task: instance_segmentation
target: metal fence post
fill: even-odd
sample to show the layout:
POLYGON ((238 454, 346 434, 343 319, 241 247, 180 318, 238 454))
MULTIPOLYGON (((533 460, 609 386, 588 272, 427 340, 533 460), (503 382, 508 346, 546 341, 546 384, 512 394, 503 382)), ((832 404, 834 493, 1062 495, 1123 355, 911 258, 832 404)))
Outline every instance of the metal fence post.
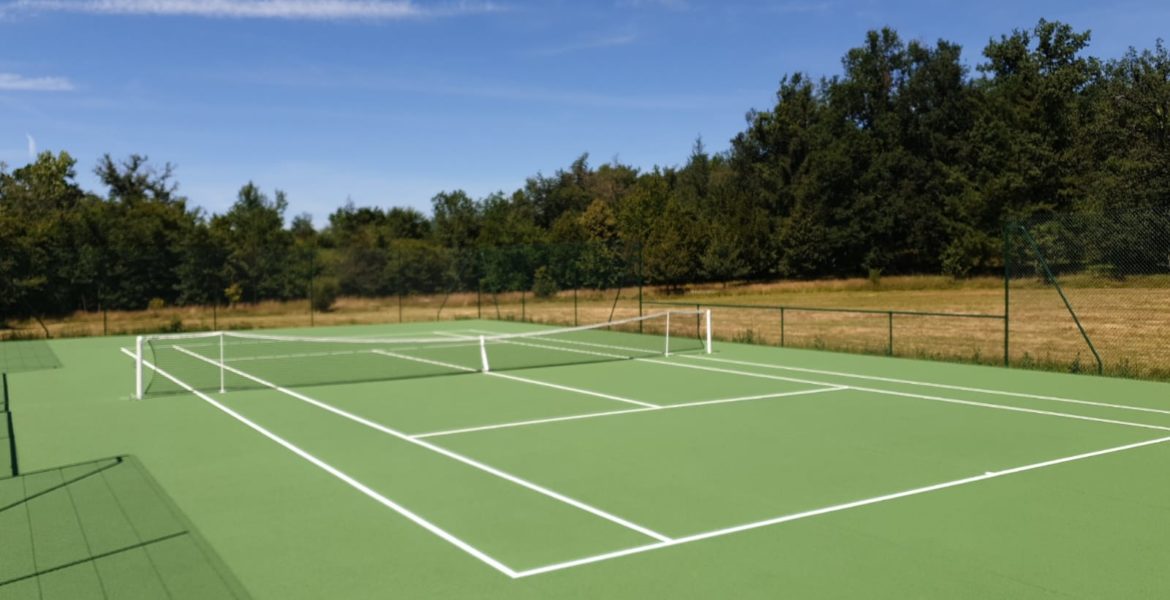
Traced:
POLYGON ((1004 257, 1004 306, 1003 315, 1004 321, 1003 344, 1003 359, 1005 367, 1010 367, 1010 293, 1011 267, 1011 256, 1012 252, 1011 243, 1011 232, 1012 224, 1010 221, 1004 226, 1003 241, 1004 245, 1003 249, 1004 257))
POLYGON ((780 306, 780 346, 783 347, 785 346, 785 308, 780 306))
MULTIPOLYGON (((638 291, 639 317, 643 317, 643 269, 642 246, 641 241, 638 244, 638 258, 637 279, 638 291)), ((643 323, 640 319, 639 324, 639 332, 643 332, 643 323)))
POLYGON ((1097 363, 1097 374, 1103 374, 1103 361, 1060 284, 1054 273, 1048 264, 1040 247, 1027 229, 1020 225, 1021 237, 1028 245, 1044 273, 1047 281, 1054 287, 1071 317, 1074 323, 1097 363))
POLYGON ((5 425, 7 432, 10 456, 10 465, 13 478, 19 475, 19 470, 14 427, 12 417, 11 407, 9 403, 9 395, 7 373, 0 373, 0 379, 2 379, 2 386, 3 402, 5 425))
POLYGON ((887 356, 893 356, 893 320, 894 314, 892 311, 887 313, 888 317, 888 333, 887 356))

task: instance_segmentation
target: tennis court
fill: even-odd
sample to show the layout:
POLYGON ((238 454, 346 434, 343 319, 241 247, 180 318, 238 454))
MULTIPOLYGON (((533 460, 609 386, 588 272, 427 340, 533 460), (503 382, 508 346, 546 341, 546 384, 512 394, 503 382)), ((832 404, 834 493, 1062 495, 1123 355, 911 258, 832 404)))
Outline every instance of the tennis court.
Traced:
POLYGON ((499 321, 463 321, 274 332, 177 336, 136 343, 130 338, 53 341, 64 369, 11 376, 15 433, 22 466, 31 470, 128 452, 139 457, 248 591, 257 598, 384 597, 514 598, 741 597, 1155 598, 1170 595, 1164 568, 1170 556, 1170 388, 1164 384, 710 342, 709 315, 674 312, 672 325, 659 315, 618 328, 565 330, 499 321))

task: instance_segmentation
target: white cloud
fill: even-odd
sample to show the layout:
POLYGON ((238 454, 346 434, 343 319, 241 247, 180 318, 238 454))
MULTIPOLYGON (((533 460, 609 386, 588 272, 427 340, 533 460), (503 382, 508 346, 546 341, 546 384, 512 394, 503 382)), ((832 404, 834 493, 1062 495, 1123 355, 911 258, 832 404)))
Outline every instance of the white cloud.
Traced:
POLYGON ((416 5, 412 0, 72 0, 16 0, 0 6, 0 13, 62 12, 107 15, 186 16, 226 18, 255 18, 305 20, 396 20, 412 18, 454 16, 498 11, 502 8, 490 2, 461 1, 427 6, 416 5))
POLYGON ((786 2, 770 7, 771 11, 784 14, 807 13, 816 13, 828 11, 831 7, 829 2, 798 2, 786 2))
POLYGON ((0 73, 0 91, 71 91, 75 88, 70 81, 64 78, 56 77, 28 77, 11 73, 0 73))
POLYGON ((689 0, 617 0, 617 6, 624 8, 663 8, 671 10, 686 10, 690 8, 689 0))
POLYGON ((546 49, 539 52, 540 54, 549 55, 554 55, 586 50, 608 48, 630 45, 637 41, 637 36, 632 34, 627 34, 623 35, 616 35, 592 39, 573 44, 568 44, 546 49))
POLYGON ((28 154, 30 159, 35 160, 37 156, 37 147, 36 142, 32 135, 26 133, 26 135, 28 146, 28 154))

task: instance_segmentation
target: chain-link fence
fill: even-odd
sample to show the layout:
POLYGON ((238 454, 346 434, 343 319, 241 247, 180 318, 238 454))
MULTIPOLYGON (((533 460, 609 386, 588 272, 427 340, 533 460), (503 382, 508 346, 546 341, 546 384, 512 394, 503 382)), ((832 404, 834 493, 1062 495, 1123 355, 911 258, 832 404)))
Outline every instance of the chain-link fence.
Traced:
POLYGON ((1108 375, 1170 379, 1170 346, 1166 342, 1170 333, 1170 212, 1162 210, 1131 210, 1097 214, 1057 215, 1010 226, 1005 235, 1012 365, 1023 367, 1037 367, 1076 372, 1100 372, 1108 375))
POLYGON ((164 269, 149 258, 158 251, 151 247, 63 247, 44 249, 44 265, 0 265, 0 340, 168 332, 488 318, 562 324, 594 323, 640 315, 643 284, 640 247, 616 243, 540 244, 449 249, 425 240, 401 239, 367 246, 334 247, 303 244, 252 247, 246 252, 227 252, 209 240, 192 240, 164 269))
POLYGON ((646 281, 641 248, 614 242, 447 248, 428 240, 402 239, 332 247, 324 243, 297 241, 278 247, 244 246, 228 251, 211 240, 193 239, 166 257, 157 248, 120 245, 40 248, 23 262, 0 258, 0 340, 185 331, 407 322, 483 318, 566 325, 602 322, 640 315, 675 303, 715 307, 717 337, 731 341, 1069 371, 1170 380, 1170 348, 1164 341, 1170 333, 1170 211, 1148 210, 1054 216, 1005 228, 1002 278, 924 284, 930 277, 909 277, 903 285, 861 281, 848 293, 824 293, 817 304, 803 288, 816 282, 779 282, 767 293, 717 284, 681 286, 676 282, 646 281))

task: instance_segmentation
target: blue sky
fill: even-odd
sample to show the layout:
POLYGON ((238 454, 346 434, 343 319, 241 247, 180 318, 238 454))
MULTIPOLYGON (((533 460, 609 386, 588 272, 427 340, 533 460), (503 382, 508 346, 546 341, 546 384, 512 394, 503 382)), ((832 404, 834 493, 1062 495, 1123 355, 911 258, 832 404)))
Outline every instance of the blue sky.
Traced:
POLYGON ((960 42, 972 68, 989 38, 1034 25, 1041 16, 1093 31, 1092 55, 1118 57, 1127 47, 1150 48, 1170 23, 1170 5, 1163 1, 953 1, 804 0, 704 2, 699 0, 491 1, 291 0, 0 0, 0 159, 12 169, 28 163, 31 150, 67 150, 79 160, 79 180, 89 189, 99 188, 91 170, 103 152, 120 158, 135 152, 175 165, 181 193, 212 213, 227 209, 240 186, 251 179, 268 192, 280 188, 289 194, 290 215, 308 211, 319 225, 349 197, 359 205, 414 206, 429 214, 430 197, 442 190, 464 189, 477 198, 497 190, 512 191, 537 172, 549 174, 587 152, 594 165, 615 159, 644 169, 682 163, 698 135, 712 152, 725 150, 751 108, 770 109, 780 77, 799 70, 817 76, 839 74, 842 54, 862 41, 867 30, 889 25, 907 39, 960 42))

